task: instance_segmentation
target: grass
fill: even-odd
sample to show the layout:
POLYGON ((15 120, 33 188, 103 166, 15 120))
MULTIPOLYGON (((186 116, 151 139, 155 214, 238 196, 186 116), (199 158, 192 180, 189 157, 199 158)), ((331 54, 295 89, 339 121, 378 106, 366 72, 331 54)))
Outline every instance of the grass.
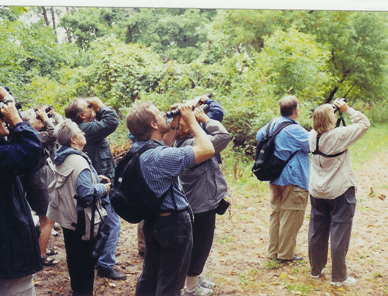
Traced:
POLYGON ((380 125, 372 126, 362 138, 350 147, 350 152, 352 165, 354 170, 359 169, 363 169, 362 164, 371 159, 375 154, 386 150, 388 146, 388 134, 386 131, 388 127, 388 124, 382 124, 380 125))

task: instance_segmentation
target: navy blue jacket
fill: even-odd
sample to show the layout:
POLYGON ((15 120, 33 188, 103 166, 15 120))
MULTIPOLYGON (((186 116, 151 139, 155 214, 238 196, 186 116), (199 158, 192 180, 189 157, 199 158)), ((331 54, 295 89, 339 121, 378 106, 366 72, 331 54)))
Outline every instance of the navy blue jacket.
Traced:
POLYGON ((23 277, 30 275, 39 271, 43 268, 36 232, 32 217, 30 208, 25 197, 18 175, 24 174, 34 168, 38 164, 39 158, 42 152, 41 142, 37 133, 27 122, 20 122, 15 127, 13 136, 10 142, 0 139, 0 249, 0 279, 11 279, 23 277))

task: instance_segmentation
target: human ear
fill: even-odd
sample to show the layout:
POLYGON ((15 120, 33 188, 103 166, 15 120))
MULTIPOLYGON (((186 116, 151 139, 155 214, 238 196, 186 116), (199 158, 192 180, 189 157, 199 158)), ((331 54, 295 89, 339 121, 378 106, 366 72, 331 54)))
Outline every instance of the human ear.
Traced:
POLYGON ((155 122, 151 122, 151 127, 156 130, 158 130, 158 126, 159 127, 157 122, 153 121, 155 122))

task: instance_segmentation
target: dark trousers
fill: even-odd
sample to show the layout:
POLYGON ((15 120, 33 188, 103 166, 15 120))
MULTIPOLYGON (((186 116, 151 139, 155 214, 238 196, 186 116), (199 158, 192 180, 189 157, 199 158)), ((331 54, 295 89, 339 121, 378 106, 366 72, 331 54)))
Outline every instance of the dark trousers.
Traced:
POLYGON ((154 220, 145 220, 143 229, 145 240, 145 253, 142 273, 137 283, 136 292, 136 296, 181 296, 180 292, 184 285, 189 265, 193 242, 192 233, 192 224, 190 216, 188 212, 184 211, 176 214, 174 213, 168 216, 159 216, 154 220))
POLYGON ((73 295, 91 296, 93 295, 94 273, 94 267, 95 261, 90 255, 90 241, 85 241, 81 239, 81 235, 75 231, 63 228, 64 239, 65 243, 67 262, 70 278, 73 295))
POLYGON ((215 210, 211 210, 203 213, 194 214, 193 231, 193 246, 188 273, 187 276, 199 276, 202 272, 211 249, 213 241, 215 226, 216 215, 215 210))
POLYGON ((332 282, 340 282, 345 280, 347 276, 346 264, 345 259, 348 251, 351 233, 353 217, 354 217, 356 206, 355 187, 350 187, 344 194, 334 199, 317 199, 310 195, 311 205, 311 212, 308 236, 308 249, 312 275, 319 275, 327 263, 328 247, 329 236, 330 237, 332 266, 332 282))

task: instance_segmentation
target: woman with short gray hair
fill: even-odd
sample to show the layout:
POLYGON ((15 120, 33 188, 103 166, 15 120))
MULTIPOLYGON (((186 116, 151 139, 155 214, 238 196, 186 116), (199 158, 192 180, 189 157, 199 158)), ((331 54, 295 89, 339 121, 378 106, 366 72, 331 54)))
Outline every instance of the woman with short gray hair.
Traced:
POLYGON ((94 273, 94 269, 95 261, 91 255, 90 237, 92 225, 91 221, 93 198, 95 194, 97 199, 96 205, 94 231, 94 235, 96 235, 99 224, 106 215, 106 211, 102 206, 102 200, 109 192, 111 184, 108 177, 103 176, 99 176, 93 167, 89 158, 82 150, 86 143, 85 135, 79 128, 77 124, 68 119, 57 126, 56 133, 58 141, 62 146, 57 152, 54 162, 54 180, 49 186, 49 192, 53 198, 50 203, 47 216, 62 226, 63 230, 66 251, 67 261, 73 295, 93 295, 94 273), (103 179, 106 183, 104 185, 100 183, 103 179))

